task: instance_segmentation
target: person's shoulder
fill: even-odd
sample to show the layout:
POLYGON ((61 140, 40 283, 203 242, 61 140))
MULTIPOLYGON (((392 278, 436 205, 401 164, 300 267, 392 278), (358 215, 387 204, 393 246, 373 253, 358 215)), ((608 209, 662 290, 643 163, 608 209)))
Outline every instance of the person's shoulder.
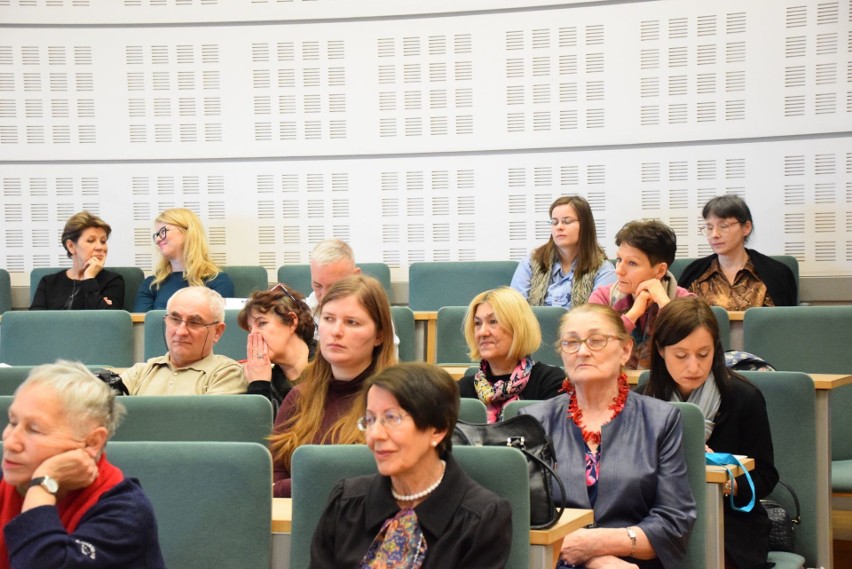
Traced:
POLYGON ((556 377, 564 378, 565 374, 562 368, 538 361, 534 364, 532 372, 540 376, 549 378, 556 377))
POLYGON ((142 519, 149 521, 154 520, 154 508, 138 479, 134 478, 126 477, 122 481, 101 496, 98 502, 113 507, 120 507, 126 512, 128 516, 134 516, 138 519, 142 519))
POLYGON ((663 417, 667 417, 672 414, 677 412, 677 408, 672 405, 668 402, 656 398, 641 394, 632 390, 628 394, 627 405, 632 405, 643 414, 663 417))
POLYGON ((217 367, 236 366, 242 369, 241 364, 237 361, 227 356, 219 354, 210 353, 211 361, 215 362, 217 367))
POLYGON ((522 407, 519 411, 519 413, 533 416, 541 421, 555 416, 559 416, 566 410, 568 403, 568 394, 562 393, 555 397, 522 407))
POLYGON ((366 497, 378 474, 370 474, 351 478, 341 479, 335 486, 339 488, 340 498, 345 500, 360 499, 366 497))
POLYGON ((617 285, 613 283, 598 287, 593 291, 589 298, 588 302, 596 304, 601 304, 608 305, 612 287, 617 285))

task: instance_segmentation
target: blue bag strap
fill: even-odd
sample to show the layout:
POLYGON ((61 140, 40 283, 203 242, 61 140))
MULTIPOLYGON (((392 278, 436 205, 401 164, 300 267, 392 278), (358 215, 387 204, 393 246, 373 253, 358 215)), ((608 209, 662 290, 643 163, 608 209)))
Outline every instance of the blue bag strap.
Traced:
POLYGON ((755 491, 752 479, 749 473, 739 460, 733 454, 727 453, 705 453, 706 457, 706 464, 720 466, 724 467, 730 479, 733 489, 734 477, 733 472, 726 466, 735 464, 741 468, 748 483, 751 491, 751 498, 748 504, 742 507, 737 506, 734 502, 734 495, 732 491, 729 497, 730 505, 733 510, 746 512, 750 512, 753 508, 755 504, 755 491))

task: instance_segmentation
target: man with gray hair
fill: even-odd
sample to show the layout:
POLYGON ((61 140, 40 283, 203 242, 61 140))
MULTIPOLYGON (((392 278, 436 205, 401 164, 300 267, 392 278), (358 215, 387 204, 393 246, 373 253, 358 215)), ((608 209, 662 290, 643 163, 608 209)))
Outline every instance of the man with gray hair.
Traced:
POLYGON ((166 354, 135 365, 120 375, 130 395, 180 395, 235 394, 246 393, 247 380, 239 363, 227 357, 213 354, 213 347, 225 331, 224 312, 224 300, 218 292, 203 286, 191 286, 179 290, 172 295, 167 304, 167 313, 163 320, 165 340, 168 350, 166 354))

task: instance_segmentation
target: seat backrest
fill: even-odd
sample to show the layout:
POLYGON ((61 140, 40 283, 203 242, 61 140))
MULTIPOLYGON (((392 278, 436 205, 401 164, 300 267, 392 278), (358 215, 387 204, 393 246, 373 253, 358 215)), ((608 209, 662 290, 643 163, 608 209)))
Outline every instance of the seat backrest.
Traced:
MULTIPOLYGON (((0 367, 0 396, 9 396, 14 395, 15 391, 18 387, 28 376, 30 372, 35 366, 27 365, 29 366, 8 366, 0 367)), ((0 421, 7 416, 2 413, 0 413, 0 421)), ((88 366, 91 368, 97 369, 100 366, 88 366)))
POLYGON ((538 350, 533 354, 533 358, 538 361, 555 366, 563 366, 562 358, 555 345, 559 338, 559 327, 562 317, 567 313, 562 307, 548 306, 536 306, 532 308, 540 327, 542 341, 538 350))
POLYGON ((796 302, 798 303, 800 295, 799 268, 798 260, 795 257, 787 255, 773 255, 771 258, 784 264, 791 270, 794 276, 797 288, 796 302))
POLYGON ((265 290, 269 288, 269 282, 267 270, 264 267, 251 265, 245 266, 233 266, 228 266, 222 267, 222 271, 227 274, 233 283, 234 287, 234 294, 235 298, 248 298, 252 292, 265 290))
POLYGON ((12 308, 11 285, 10 275, 7 270, 0 268, 0 315, 12 308))
POLYGON ((415 326, 414 315, 410 308, 401 306, 391 306, 391 314, 395 333, 399 339, 399 362, 405 362, 416 361, 415 334, 415 326))
MULTIPOLYGON (((225 311, 225 317, 226 329, 219 341, 213 348, 213 352, 237 360, 245 359, 248 332, 240 327, 237 320, 240 310, 230 309, 225 311)), ((168 313, 164 310, 152 310, 144 314, 144 345, 143 352, 145 361, 150 358, 164 355, 167 351, 164 333, 164 326, 163 317, 168 313)))
POLYGON ((682 273, 685 268, 691 263, 698 258, 679 258, 674 260, 674 261, 668 269, 674 276, 678 282, 682 273))
POLYGON ((477 294, 486 290, 509 285, 518 263, 511 261, 479 261, 477 262, 423 262, 411 264, 409 268, 409 305, 413 311, 436 311, 445 306, 467 306, 477 294))
POLYGON ((254 443, 167 442, 108 442, 107 449, 108 458, 129 477, 138 478, 155 511, 161 548, 167 566, 184 569, 207 569, 211 567, 264 569, 270 567, 272 503, 272 461, 267 447, 254 443))
MULTIPOLYGON (((121 275, 124 280, 124 286, 125 290, 124 299, 124 303, 122 309, 132 313, 139 286, 145 278, 143 270, 139 267, 131 266, 110 267, 104 269, 121 275)), ((30 302, 31 304, 40 281, 44 276, 62 271, 64 267, 39 267, 32 270, 30 274, 30 302)))
POLYGON ((272 432, 273 408, 268 398, 257 395, 194 396, 142 396, 122 397, 121 401, 127 409, 126 417, 112 439, 118 441, 198 441, 221 442, 254 442, 266 445, 266 437, 272 432))
POLYGON ((462 328, 467 306, 445 306, 438 310, 437 322, 436 359, 438 364, 466 364, 471 362, 468 352, 468 348, 462 328))
MULTIPOLYGON (((773 442, 774 463, 781 480, 791 486, 798 496, 801 508, 801 523, 794 532, 794 552, 806 558, 806 567, 817 567, 818 540, 830 538, 817 534, 817 489, 816 466, 818 458, 816 451, 816 407, 813 380, 803 372, 740 372, 760 389, 765 399, 773 442)), ((783 504, 788 511, 795 512, 795 507, 787 491, 779 485, 768 497, 783 504)))
POLYGON ((730 350, 730 342, 731 344, 730 335, 730 319, 728 313, 724 308, 717 306, 711 306, 711 309, 716 319, 719 328, 720 338, 724 351, 730 350))
POLYGON ((110 365, 118 367, 127 367, 133 364, 133 337, 131 314, 122 310, 58 310, 54 311, 10 311, 2 317, 2 341, 0 345, 0 361, 10 365, 38 365, 52 362, 59 358, 80 361, 88 365, 110 365))
MULTIPOLYGON (((310 546, 314 530, 327 502, 330 491, 339 479, 376 473, 375 461, 365 445, 304 445, 296 449, 293 458, 293 501, 290 568, 295 569, 306 569, 310 560, 310 546)), ((508 500, 512 507, 513 538, 508 569, 526 569, 529 565, 529 483, 526 460, 518 450, 506 447, 459 447, 453 449, 454 457, 467 474, 481 485, 508 500)))
POLYGON ((704 419, 700 409, 692 403, 672 403, 680 410, 682 422, 684 455, 687 467, 687 476, 696 504, 698 515, 690 535, 683 567, 698 569, 704 568, 706 564, 705 551, 707 546, 706 539, 707 512, 704 419))
MULTIPOLYGON (((294 264, 279 266, 277 274, 278 282, 283 283, 297 290, 307 297, 312 293, 310 266, 309 264, 294 264)), ((384 263, 359 263, 358 266, 363 274, 369 275, 379 280, 388 296, 391 303, 394 301, 389 267, 384 263)))
POLYGON ((519 414, 519 410, 524 407, 541 402, 540 400, 516 400, 508 403, 503 409, 503 420, 506 420, 516 416, 519 414))
MULTIPOLYGON (((747 310, 744 317, 744 351, 758 355, 778 370, 797 371, 808 373, 852 373, 852 305, 833 306, 810 306, 755 308, 747 310)), ((832 459, 852 459, 852 423, 844 412, 834 412, 831 419, 832 459)), ((832 409, 843 410, 852 408, 852 386, 845 386, 831 391, 830 400, 832 409)))
POLYGON ((464 397, 460 399, 459 419, 469 423, 487 423, 487 411, 483 402, 478 399, 464 397))

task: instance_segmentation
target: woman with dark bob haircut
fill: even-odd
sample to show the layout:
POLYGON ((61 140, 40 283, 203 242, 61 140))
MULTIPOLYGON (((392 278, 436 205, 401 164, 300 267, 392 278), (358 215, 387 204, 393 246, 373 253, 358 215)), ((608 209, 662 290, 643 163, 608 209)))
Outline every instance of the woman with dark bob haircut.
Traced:
MULTIPOLYGON (((701 298, 692 297, 674 300, 660 312, 655 328, 650 380, 638 390, 646 395, 666 401, 684 401, 696 404, 705 417, 705 436, 707 451, 743 454, 755 459, 755 468, 751 473, 755 494, 755 506, 749 513, 732 510, 728 500, 724 501, 724 535, 726 555, 736 569, 754 569, 764 567, 767 559, 770 522, 759 501, 770 493, 779 479, 774 464, 773 446, 765 401, 760 391, 752 384, 726 367, 717 322, 709 305, 701 298)), ((733 494, 738 505, 746 505, 752 497, 751 489, 743 476, 725 486, 724 494, 733 494)))
POLYGON ((315 334, 316 326, 310 309, 305 302, 302 294, 280 283, 266 291, 257 291, 252 294, 238 315, 238 322, 241 328, 250 332, 247 339, 247 358, 243 367, 249 383, 247 393, 262 395, 269 398, 276 410, 286 395, 294 385, 309 362, 314 358, 316 347, 315 334))
POLYGON ((466 475, 452 458, 451 435, 458 417, 459 397, 456 382, 442 369, 430 364, 408 363, 389 367, 365 382, 366 412, 358 423, 376 460, 378 474, 340 481, 333 490, 313 538, 310 567, 377 568, 389 566, 412 568, 500 568, 505 566, 511 543, 511 509, 508 502, 480 486, 466 475))
POLYGON ((558 197, 549 208, 551 233, 547 242, 532 252, 530 257, 519 262, 510 286, 521 293, 531 306, 561 306, 567 309, 585 303, 596 288, 615 282, 616 278, 613 269, 597 239, 595 221, 589 204, 582 196, 573 195, 558 197))
POLYGON ((61 236, 61 243, 73 265, 66 270, 44 276, 38 284, 30 310, 40 310, 123 309, 125 292, 125 283, 121 275, 104 269, 108 248, 107 242, 112 228, 98 216, 83 210, 71 216, 66 223, 61 236))
POLYGON ((705 205, 702 212, 704 222, 699 231, 706 237, 714 253, 706 257, 696 260, 686 267, 681 275, 680 284, 712 304, 733 311, 741 311, 751 307, 770 306, 795 306, 797 302, 797 283, 792 271, 784 264, 754 250, 745 248, 745 244, 752 235, 754 228, 751 212, 744 200, 735 194, 712 197, 705 205))

